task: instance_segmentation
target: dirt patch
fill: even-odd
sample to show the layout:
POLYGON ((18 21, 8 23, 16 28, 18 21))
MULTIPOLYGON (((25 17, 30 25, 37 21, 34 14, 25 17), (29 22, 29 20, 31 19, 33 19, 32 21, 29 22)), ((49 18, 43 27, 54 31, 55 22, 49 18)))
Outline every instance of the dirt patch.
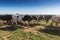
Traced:
POLYGON ((37 29, 44 29, 46 27, 42 26, 37 26, 33 27, 32 28, 30 27, 24 27, 24 32, 31 32, 37 34, 38 30, 37 32, 37 29))

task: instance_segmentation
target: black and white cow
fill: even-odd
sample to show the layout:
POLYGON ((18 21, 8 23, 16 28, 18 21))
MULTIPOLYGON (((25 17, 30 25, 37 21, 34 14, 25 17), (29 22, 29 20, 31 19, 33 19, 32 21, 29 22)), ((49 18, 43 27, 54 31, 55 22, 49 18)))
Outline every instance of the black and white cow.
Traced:
POLYGON ((0 15, 0 20, 6 20, 8 22, 6 23, 11 22, 12 16, 13 15, 0 15))
POLYGON ((31 21, 32 19, 33 18, 29 15, 23 15, 25 16, 21 19, 24 21, 31 21))
POLYGON ((50 19, 51 19, 53 15, 44 15, 44 21, 45 19, 47 23, 50 19))

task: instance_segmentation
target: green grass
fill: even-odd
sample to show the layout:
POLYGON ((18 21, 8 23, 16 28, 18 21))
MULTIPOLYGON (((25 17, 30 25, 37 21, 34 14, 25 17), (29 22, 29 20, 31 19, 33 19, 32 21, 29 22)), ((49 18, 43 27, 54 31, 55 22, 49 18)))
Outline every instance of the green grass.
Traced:
POLYGON ((43 38, 45 35, 46 40, 60 40, 60 31, 56 30, 53 30, 47 29, 45 30, 40 30, 41 33, 42 31, 43 38))
POLYGON ((17 30, 13 33, 14 34, 10 36, 9 39, 10 40, 44 40, 46 39, 41 36, 34 34, 30 32, 23 32, 23 31, 19 29, 17 30))
MULTIPOLYGON (((4 35, 5 33, 9 32, 11 33, 7 34, 11 36, 7 37, 8 40, 60 40, 60 31, 56 30, 48 30, 50 29, 46 30, 40 30, 36 29, 37 32, 38 30, 37 34, 30 32, 24 32, 23 29, 19 28, 17 29, 11 28, 7 30, 0 29, 0 40, 4 40, 4 37, 8 35, 4 35), (13 31, 12 32, 12 30, 13 30, 13 31), (6 31, 8 32, 5 32, 6 31), (13 35, 10 35, 11 34, 13 35)), ((50 26, 50 24, 51 20, 48 21, 50 22, 46 22, 45 20, 38 21, 34 20, 35 21, 31 21, 30 20, 29 25, 37 25, 50 26)), ((26 22, 22 22, 22 24, 20 23, 18 23, 22 25, 23 24, 26 25, 27 23, 26 22)), ((54 23, 53 26, 56 26, 54 23)), ((60 27, 60 24, 57 25, 60 27)), ((33 30, 32 29, 32 31, 33 31, 33 30)))
POLYGON ((4 40, 3 35, 3 31, 1 29, 0 31, 0 40, 4 40))
MULTIPOLYGON (((20 28, 17 29, 13 31, 11 31, 11 32, 9 31, 8 32, 10 32, 8 35, 10 35, 9 37, 7 37, 8 40, 60 40, 60 31, 56 31, 56 30, 41 30, 39 31, 37 30, 38 31, 37 34, 31 32, 24 32, 23 29, 20 29, 20 28), (12 35, 10 35, 12 33, 12 35), (12 32, 13 32, 13 33, 12 32)), ((5 32, 3 30, 0 30, 0 40, 4 40, 3 36, 4 37, 4 35, 3 34, 5 34, 5 32)), ((5 35, 6 36, 6 35, 5 35)))
POLYGON ((48 30, 40 31, 36 34, 29 32, 24 32, 23 30, 19 29, 18 29, 14 31, 13 35, 9 36, 8 39, 11 40, 60 40, 60 35, 59 37, 60 32, 58 31, 54 31, 48 30), (37 34, 38 34, 38 35, 37 36, 37 34))

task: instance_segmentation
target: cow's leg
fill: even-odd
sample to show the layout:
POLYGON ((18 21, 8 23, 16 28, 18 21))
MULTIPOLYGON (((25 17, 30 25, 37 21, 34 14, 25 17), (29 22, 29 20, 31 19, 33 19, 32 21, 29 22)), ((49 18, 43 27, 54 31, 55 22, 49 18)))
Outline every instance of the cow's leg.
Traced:
POLYGON ((14 22, 15 24, 14 23, 15 27, 16 29, 18 25, 17 21, 14 22))
POLYGON ((53 23, 50 23, 50 26, 53 26, 53 23))
POLYGON ((12 20, 9 20, 9 23, 12 24, 12 20))
POLYGON ((26 21, 26 25, 28 26, 28 22, 30 21, 26 21))
POLYGON ((13 21, 14 22, 12 18, 11 20, 11 24, 13 25, 13 21))
POLYGON ((17 25, 16 21, 13 21, 13 27, 15 27, 16 29, 17 25))
POLYGON ((16 25, 16 24, 14 20, 12 19, 11 21, 14 28, 16 25))
POLYGON ((50 26, 53 26, 53 23, 55 22, 51 21, 50 26))
POLYGON ((10 22, 11 24, 11 19, 10 22))
POLYGON ((9 22, 7 19, 7 24, 9 22))
POLYGON ((46 22, 47 25, 48 20, 44 21, 46 22))
POLYGON ((58 25, 58 23, 54 23, 56 24, 57 27, 58 25))

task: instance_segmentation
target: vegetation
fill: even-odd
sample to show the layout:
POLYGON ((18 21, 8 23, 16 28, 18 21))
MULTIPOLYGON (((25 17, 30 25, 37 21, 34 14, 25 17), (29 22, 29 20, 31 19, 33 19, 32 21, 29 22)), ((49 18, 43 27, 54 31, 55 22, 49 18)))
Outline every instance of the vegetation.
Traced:
MULTIPOLYGON (((35 20, 31 20, 33 21, 26 22, 22 21, 17 23, 20 25, 31 25, 29 26, 33 25, 37 26, 35 25, 46 26, 51 26, 50 23, 51 25, 51 21, 50 19, 47 23, 46 20, 41 20, 39 21, 35 20)), ((56 25, 55 24, 54 22, 52 25, 52 26, 57 27, 55 26, 60 27, 60 24, 56 25)))
POLYGON ((17 30, 13 31, 7 31, 7 32, 0 30, 0 40, 6 40, 7 37, 8 40, 60 40, 60 35, 59 37, 60 33, 59 31, 46 30, 38 30, 40 31, 36 30, 38 31, 37 34, 30 32, 24 32, 23 29, 18 28, 17 30), (4 38, 5 36, 6 38, 4 38), (8 33, 9 32, 11 33, 8 33), (6 34, 7 33, 9 34, 6 34), (11 36, 11 34, 12 34, 12 35, 11 36), (9 35, 9 36, 8 37, 8 35, 9 35))
MULTIPOLYGON (((28 30, 24 31, 25 29, 24 28, 14 28, 14 27, 2 27, 0 26, 0 40, 60 40, 60 30, 52 30, 52 29, 40 29, 39 27, 37 28, 37 27, 36 28, 35 27, 31 28, 30 29, 28 28, 28 30), (28 31, 28 30, 32 30, 32 31, 28 31), (34 29, 33 28, 34 28, 34 29), (32 29, 33 29, 33 30, 32 29), (28 31, 28 32, 27 32, 28 31), (35 32, 34 32, 35 31, 35 32)), ((52 21, 50 20, 47 22, 45 20, 37 21, 36 20, 32 20, 32 21, 28 22, 28 25, 32 26, 31 25, 37 26, 36 25, 38 26, 39 25, 39 26, 42 26, 43 25, 44 28, 45 26, 50 26, 50 22, 52 21)), ((27 25, 27 23, 26 22, 20 22, 19 25, 21 24, 21 25, 27 25)), ((56 25, 53 23, 54 28, 56 25)), ((57 25, 60 27, 60 24, 57 25)), ((6 24, 3 24, 3 25, 6 25, 6 24)))
POLYGON ((14 34, 10 36, 9 39, 10 40, 43 40, 46 39, 41 36, 37 35, 36 35, 30 32, 24 32, 20 29, 18 29, 13 33, 14 34))

